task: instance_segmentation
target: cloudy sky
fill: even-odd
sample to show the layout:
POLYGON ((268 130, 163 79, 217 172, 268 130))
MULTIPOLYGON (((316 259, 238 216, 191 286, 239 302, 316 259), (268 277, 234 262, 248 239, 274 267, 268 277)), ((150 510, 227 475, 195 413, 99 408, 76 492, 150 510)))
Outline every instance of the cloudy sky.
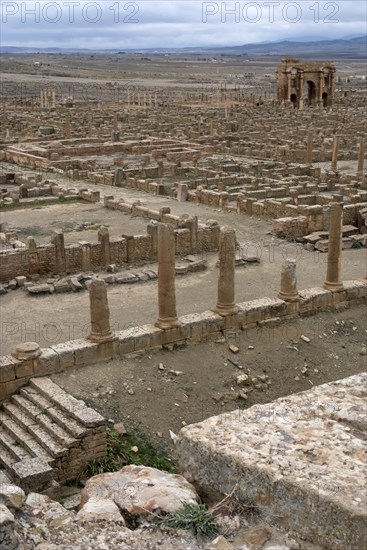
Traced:
POLYGON ((101 0, 13 1, 1 0, 1 44, 9 46, 86 48, 94 49, 163 48, 198 46, 236 45, 284 39, 298 40, 343 38, 366 34, 366 0, 360 0, 299 0, 295 1, 277 0, 239 1, 161 0, 101 0))

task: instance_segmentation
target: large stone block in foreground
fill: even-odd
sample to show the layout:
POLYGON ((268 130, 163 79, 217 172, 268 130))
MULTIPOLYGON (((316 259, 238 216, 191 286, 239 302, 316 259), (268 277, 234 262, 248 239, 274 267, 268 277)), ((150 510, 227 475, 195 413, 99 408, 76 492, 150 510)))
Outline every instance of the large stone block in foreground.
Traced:
POLYGON ((248 409, 224 414, 184 428, 180 432, 177 447, 181 472, 189 480, 204 488, 209 487, 228 494, 236 487, 236 494, 243 502, 257 505, 268 518, 300 536, 321 546, 335 550, 360 550, 366 547, 367 500, 366 495, 366 446, 362 436, 366 433, 367 372, 338 381, 320 386, 308 391, 282 398, 268 404, 256 405, 248 409))

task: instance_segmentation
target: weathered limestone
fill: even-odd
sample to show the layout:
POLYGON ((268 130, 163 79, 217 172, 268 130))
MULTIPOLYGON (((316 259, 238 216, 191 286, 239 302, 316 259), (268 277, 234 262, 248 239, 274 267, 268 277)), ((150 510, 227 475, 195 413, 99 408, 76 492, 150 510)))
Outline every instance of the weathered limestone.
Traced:
POLYGON ((362 373, 342 380, 316 387, 308 391, 281 398, 271 403, 255 405, 245 410, 239 410, 209 418, 203 422, 185 427, 180 432, 176 447, 181 472, 189 481, 202 488, 209 487, 226 495, 234 490, 237 500, 246 504, 251 503, 259 507, 262 512, 285 529, 290 529, 303 538, 324 548, 339 550, 365 548, 366 530, 365 451, 362 431, 365 421, 366 391, 367 373, 362 373))
POLYGON ((110 313, 109 309, 106 284, 104 280, 94 279, 91 282, 89 289, 90 302, 91 322, 91 331, 87 338, 87 339, 98 343, 112 341, 115 337, 110 327, 110 313))
POLYGON ((334 137, 333 146, 332 157, 331 166, 331 170, 335 172, 337 171, 338 154, 339 146, 339 142, 340 136, 336 136, 334 137))
POLYGON ((65 246, 64 241, 64 234, 59 231, 55 231, 51 239, 51 243, 55 245, 55 268, 57 272, 62 272, 66 270, 65 246))
POLYGON ((310 129, 307 135, 307 145, 306 160, 306 164, 312 165, 313 153, 313 131, 311 130, 310 129))
POLYGON ((296 268, 296 261, 292 259, 287 259, 283 264, 281 274, 281 286, 280 291, 278 295, 279 298, 285 301, 290 302, 299 301, 299 296, 297 287, 296 268))
POLYGON ((343 285, 341 281, 341 264, 342 242, 343 212, 343 205, 335 202, 330 204, 329 233, 328 253, 327 264, 327 270, 326 279, 323 286, 329 290, 339 290, 343 288, 343 285))
POLYGON ((111 263, 110 258, 110 245, 109 232, 107 227, 102 226, 98 231, 98 241, 100 242, 101 246, 101 261, 102 265, 108 265, 111 263))
POLYGON ((26 361, 35 359, 41 355, 40 346, 35 342, 24 342, 26 343, 21 343, 17 345, 14 353, 12 353, 13 357, 14 357, 20 361, 26 361))
POLYGON ((0 414, 0 463, 6 470, 11 479, 25 491, 42 490, 46 489, 53 479, 62 483, 78 476, 90 460, 103 457, 106 452, 106 433, 105 420, 99 413, 88 407, 84 402, 69 395, 48 378, 40 377, 31 380, 29 385, 21 388, 19 393, 12 393, 9 400, 3 402, 0 414))
POLYGON ((360 178, 363 176, 364 165, 365 147, 365 142, 363 138, 362 138, 360 142, 359 152, 358 159, 357 173, 357 177, 360 178))
POLYGON ((219 274, 217 294, 217 304, 212 310, 222 316, 232 315, 237 312, 237 307, 235 304, 235 242, 236 238, 234 229, 227 227, 223 227, 220 232, 219 253, 219 274))
POLYGON ((162 329, 167 329, 175 327, 179 324, 177 316, 176 306, 175 283, 175 240, 174 229, 172 226, 160 223, 158 225, 158 241, 157 245, 158 249, 158 304, 159 311, 158 316, 155 326, 162 329))

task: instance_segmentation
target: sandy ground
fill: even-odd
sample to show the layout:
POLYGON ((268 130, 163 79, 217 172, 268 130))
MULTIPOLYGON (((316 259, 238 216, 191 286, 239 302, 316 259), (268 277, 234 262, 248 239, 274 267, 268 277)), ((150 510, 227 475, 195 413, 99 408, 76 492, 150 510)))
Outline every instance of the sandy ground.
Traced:
POLYGON ((366 356, 360 354, 367 336, 365 305, 335 312, 326 312, 314 317, 302 318, 273 327, 252 329, 222 340, 190 345, 171 351, 165 350, 128 356, 124 358, 52 375, 53 380, 74 396, 82 399, 109 419, 123 423, 128 430, 137 430, 165 452, 174 457, 174 446, 168 430, 177 433, 184 424, 194 423, 229 410, 245 409, 256 403, 267 403, 281 396, 309 389, 313 386, 345 377, 366 370, 366 356), (251 377, 268 376, 271 384, 260 384, 260 388, 249 391, 247 401, 239 397, 240 390, 248 386, 237 386, 236 377, 248 371, 251 377), (239 353, 233 355, 228 349, 229 343, 235 343, 240 349, 239 353), (244 369, 235 367, 228 359, 240 364, 244 369), (302 341, 301 334, 311 339, 309 343, 302 341))

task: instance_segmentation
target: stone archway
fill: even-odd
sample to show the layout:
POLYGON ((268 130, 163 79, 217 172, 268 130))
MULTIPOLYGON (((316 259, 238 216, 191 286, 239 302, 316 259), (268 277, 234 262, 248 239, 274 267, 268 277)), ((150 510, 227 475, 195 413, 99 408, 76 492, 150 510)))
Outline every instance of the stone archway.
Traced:
POLYGON ((301 61, 291 57, 283 58, 281 63, 277 69, 277 100, 279 104, 291 106, 301 109, 305 106, 311 107, 320 106, 329 107, 332 105, 335 91, 335 74, 336 70, 334 64, 328 61, 301 61))
POLYGON ((306 98, 306 104, 309 106, 315 106, 317 102, 316 86, 314 82, 311 80, 307 80, 305 83, 304 90, 306 98))

